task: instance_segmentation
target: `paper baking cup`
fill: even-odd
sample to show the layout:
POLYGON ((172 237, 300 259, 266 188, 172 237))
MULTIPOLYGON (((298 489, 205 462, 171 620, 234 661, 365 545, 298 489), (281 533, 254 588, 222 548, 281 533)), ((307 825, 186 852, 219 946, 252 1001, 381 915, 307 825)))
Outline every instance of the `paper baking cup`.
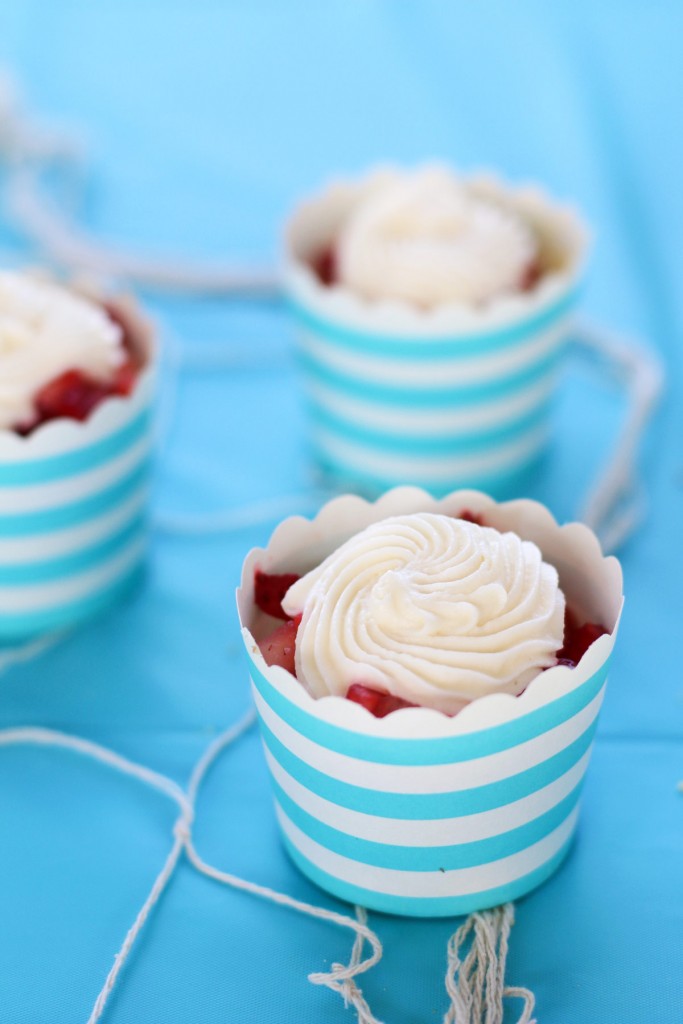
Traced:
POLYGON ((46 631, 73 626, 107 607, 129 589, 139 576, 146 545, 145 509, 149 475, 154 352, 150 328, 128 299, 109 302, 147 360, 131 396, 106 398, 84 423, 63 418, 46 423, 24 438, 8 430, 0 431, 0 640, 20 640, 46 631))
POLYGON ((414 483, 440 495, 457 486, 480 486, 499 496, 517 493, 530 468, 537 462, 548 442, 552 404, 559 363, 576 304, 586 251, 586 231, 575 213, 552 202, 536 188, 512 189, 490 176, 479 175, 468 178, 473 189, 513 208, 537 228, 545 274, 532 291, 495 301, 482 311, 447 305, 427 312, 397 301, 369 303, 342 286, 325 287, 310 268, 310 259, 332 242, 355 203, 385 172, 379 172, 361 181, 335 184, 296 210, 286 229, 285 281, 297 326, 298 350, 309 420, 310 445, 317 464, 331 480, 373 495, 395 484, 414 483))
POLYGON ((590 755, 622 601, 621 569, 615 558, 604 558, 593 532, 578 524, 559 527, 545 507, 527 500, 498 504, 479 492, 458 492, 440 501, 415 488, 398 488, 372 504, 346 495, 326 505, 315 520, 288 519, 275 531, 266 550, 252 550, 245 562, 238 604, 265 753, 274 786, 276 812, 287 849, 300 870, 322 888, 343 899, 376 910, 403 915, 446 916, 467 913, 519 898, 553 874, 566 854, 576 827, 582 784, 590 755), (603 623, 611 632, 595 642, 575 669, 557 666, 539 675, 521 696, 493 695, 476 700, 453 718, 425 709, 404 709, 377 720, 359 705, 335 696, 314 700, 294 677, 279 667, 267 667, 255 642, 277 624, 253 607, 253 571, 306 571, 357 531, 387 516, 418 511, 460 512, 465 508, 484 513, 487 524, 533 539, 557 568, 569 605, 590 620, 603 623))

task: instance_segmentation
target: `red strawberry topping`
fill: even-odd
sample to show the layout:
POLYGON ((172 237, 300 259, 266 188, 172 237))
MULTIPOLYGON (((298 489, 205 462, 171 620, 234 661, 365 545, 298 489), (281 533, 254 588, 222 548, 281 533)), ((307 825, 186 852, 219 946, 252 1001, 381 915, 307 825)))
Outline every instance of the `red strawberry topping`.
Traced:
POLYGON ((538 260, 533 260, 528 264, 523 273, 519 285, 520 291, 525 292, 531 291, 539 281, 543 273, 541 266, 538 260))
POLYGON ((277 628, 263 640, 259 644, 260 651, 267 665, 272 666, 278 665, 295 676, 295 652, 297 631, 302 618, 298 615, 295 619, 287 621, 277 628))
POLYGON ((112 396, 129 396, 132 392, 141 366, 141 362, 122 321, 115 312, 105 306, 105 313, 122 328, 122 344, 127 358, 116 370, 111 381, 100 381, 77 368, 68 369, 44 385, 35 396, 34 402, 36 415, 31 422, 16 426, 16 433, 26 435, 43 423, 61 417, 84 421, 103 400, 112 396))
MULTIPOLYGON (((268 666, 280 666, 296 678, 295 663, 296 639, 302 615, 289 620, 282 608, 282 600, 287 591, 300 577, 296 574, 269 574, 257 569, 255 573, 255 602, 261 611, 285 621, 259 643, 260 650, 268 666)), ((577 617, 568 606, 565 612, 564 642, 557 654, 557 663, 574 668, 593 642, 609 631, 602 625, 588 622, 580 625, 577 617)), ((346 698, 362 706, 377 718, 382 718, 399 709, 420 706, 362 683, 352 683, 346 693, 346 698)), ((483 517, 465 508, 457 517, 484 526, 483 517)))
MULTIPOLYGON (((310 265, 321 284, 328 286, 335 284, 338 279, 337 257, 334 244, 331 243, 313 255, 310 260, 310 265)), ((533 289, 543 275, 543 270, 538 260, 532 260, 524 269, 520 277, 518 287, 521 292, 527 292, 533 289)))
POLYGON ((458 518, 467 522, 469 522, 479 526, 486 526, 483 516, 481 514, 472 512, 470 509, 462 509, 455 518, 458 518))
POLYGON ((61 417, 84 421, 104 399, 115 395, 126 396, 132 392, 137 376, 139 368, 135 360, 129 356, 124 363, 118 368, 111 382, 102 382, 78 369, 70 369, 50 381, 41 388, 35 396, 36 419, 30 426, 31 430, 40 424, 61 417))
POLYGON ((129 356, 123 364, 117 369, 112 386, 112 393, 123 396, 127 396, 131 394, 135 384, 139 370, 139 367, 134 359, 129 356))
POLYGON ((574 667, 578 664, 585 653, 594 641, 608 632, 602 625, 588 622, 580 626, 576 615, 567 607, 565 613, 564 645, 557 653, 558 664, 574 667))
POLYGON ((353 683, 347 690, 346 698, 361 705, 369 711, 376 717, 381 718, 398 709, 418 706, 399 698, 362 684, 353 683))
POLYGON ((337 263, 335 249, 333 245, 329 245, 315 255, 311 261, 312 268, 321 283, 326 286, 332 286, 337 280, 337 263))
POLYGON ((288 616, 284 611, 281 603, 290 587, 301 577, 292 573, 280 574, 270 574, 257 569, 254 578, 254 600, 257 607, 262 611, 276 618, 287 620, 288 616))
POLYGON ((35 404, 39 423, 60 417, 64 417, 84 421, 96 406, 111 393, 109 386, 98 381, 79 370, 74 369, 66 371, 46 384, 36 395, 35 404))

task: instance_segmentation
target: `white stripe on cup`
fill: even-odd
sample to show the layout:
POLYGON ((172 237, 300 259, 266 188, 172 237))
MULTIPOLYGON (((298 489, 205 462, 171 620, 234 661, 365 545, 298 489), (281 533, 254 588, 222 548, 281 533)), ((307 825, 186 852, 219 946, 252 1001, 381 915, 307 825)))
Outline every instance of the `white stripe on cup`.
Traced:
POLYGON ((364 789, 403 794, 417 794, 459 792, 502 780, 527 770, 545 761, 581 737, 594 721, 600 709, 605 689, 604 684, 597 696, 578 713, 557 726, 532 739, 500 752, 458 763, 431 765, 399 765, 370 762, 335 752, 308 739, 291 727, 271 709, 255 689, 254 694, 258 712, 267 727, 290 752, 315 769, 335 779, 364 789))
POLYGON ((548 399, 555 385, 556 374, 553 370, 539 382, 534 383, 527 389, 510 397, 503 396, 491 401, 465 408, 458 407, 456 402, 453 409, 445 409, 435 412, 430 409, 412 409, 408 407, 398 409, 359 399, 353 399, 311 379, 305 382, 308 393, 315 402, 343 419, 358 425, 419 436, 437 434, 441 436, 462 431, 468 434, 494 428, 515 420, 532 411, 548 399))
POLYGON ((342 807, 313 793, 294 779, 265 748, 265 756, 274 779, 288 797, 319 822, 359 839, 390 845, 413 847, 427 847, 462 844, 490 838, 524 825, 536 819, 553 808, 572 792, 582 779, 591 755, 592 746, 570 770, 554 782, 523 798, 489 811, 447 819, 425 820, 409 820, 380 817, 342 807))
POLYGON ((20 587, 0 587, 0 614, 17 614, 35 612, 48 608, 58 607, 83 598, 92 592, 102 589, 133 566, 135 562, 141 558, 146 546, 146 537, 142 536, 134 539, 123 551, 96 568, 67 579, 40 585, 32 585, 20 587))
POLYGON ((0 564, 11 565, 19 565, 42 562, 54 558, 65 557, 75 552, 104 540, 122 527, 143 509, 147 501, 149 489, 148 484, 143 484, 132 496, 114 510, 78 526, 46 533, 0 540, 0 564))
POLYGON ((0 504, 3 514, 40 511, 44 509, 51 509, 84 499, 115 484, 143 460, 150 450, 150 438, 144 437, 121 454, 92 470, 82 473, 75 474, 47 483, 14 487, 0 487, 0 504))
POLYGON ((376 867, 362 863, 332 852, 311 839, 292 823, 276 803, 276 812, 283 831, 295 847, 316 867, 341 881, 387 895, 429 898, 476 894, 514 882, 542 866, 560 850, 572 834, 580 808, 576 806, 562 824, 541 840, 513 855, 475 867, 438 871, 409 871, 376 867))
POLYGON ((541 361, 557 348, 565 333, 565 324, 561 323, 533 337, 522 344, 508 347, 487 355, 468 358, 445 358, 441 360, 407 359, 393 359, 389 356, 367 356, 345 350, 307 329, 302 332, 299 342, 306 353, 327 368, 368 381, 378 380, 384 383, 439 387, 478 382, 506 376, 541 361))
POLYGON ((438 457, 422 455, 411 457, 375 451, 370 444, 354 443, 338 437, 330 430, 316 425, 313 429, 313 434, 319 447, 331 458, 359 472, 369 474, 380 479, 407 477, 413 484, 448 482, 460 476, 479 477, 510 469, 529 460, 547 442, 548 426, 542 425, 529 430, 521 439, 499 445, 494 451, 480 452, 476 451, 469 455, 438 457))

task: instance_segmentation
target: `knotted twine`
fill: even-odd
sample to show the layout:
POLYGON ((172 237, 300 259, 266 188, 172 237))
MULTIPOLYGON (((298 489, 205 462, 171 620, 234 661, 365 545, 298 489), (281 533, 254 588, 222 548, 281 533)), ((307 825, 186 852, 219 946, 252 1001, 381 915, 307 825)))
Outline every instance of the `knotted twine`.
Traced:
MULTIPOLYGON (((355 907, 355 918, 293 898, 270 888, 239 878, 204 861, 194 846, 193 831, 197 799, 206 776, 219 757, 254 724, 256 715, 253 709, 213 741, 194 766, 186 790, 172 779, 90 740, 45 728, 21 727, 0 730, 0 747, 22 745, 62 748, 99 762, 154 789, 173 801, 180 812, 173 826, 173 843, 164 863, 133 923, 126 934, 88 1019, 88 1024, 97 1024, 102 1018, 111 995, 139 935, 174 874, 183 856, 196 871, 217 882, 311 917, 326 921, 354 932, 355 938, 348 964, 334 963, 329 971, 311 973, 308 977, 312 984, 324 986, 343 997, 345 1005, 355 1009, 358 1024, 382 1024, 372 1012, 355 978, 376 966, 382 958, 383 948, 379 936, 368 926, 366 910, 355 907), (370 948, 369 955, 362 959, 366 943, 370 948)), ((520 996, 524 1001, 524 1010, 517 1024, 533 1024, 530 1015, 534 1005, 534 996, 526 989, 505 987, 504 980, 509 934, 513 919, 513 907, 509 905, 471 915, 448 942, 448 966, 445 983, 451 1004, 444 1015, 444 1024, 503 1024, 503 998, 520 996), (462 952, 470 944, 463 961, 462 952)))
POLYGON ((508 951, 509 934, 514 921, 514 905, 508 904, 472 914, 449 939, 447 950, 448 969, 446 975, 446 988, 452 1003, 444 1018, 444 1024, 503 1024, 503 1001, 506 997, 523 999, 524 1007, 517 1024, 534 1024, 531 1018, 535 1003, 534 994, 525 988, 505 986, 505 970, 508 951))

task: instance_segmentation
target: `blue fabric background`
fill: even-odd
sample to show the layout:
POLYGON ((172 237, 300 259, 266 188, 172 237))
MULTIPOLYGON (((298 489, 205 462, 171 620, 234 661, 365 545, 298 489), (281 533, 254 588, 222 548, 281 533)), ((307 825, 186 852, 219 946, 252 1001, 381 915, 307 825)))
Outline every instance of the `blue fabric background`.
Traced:
MULTIPOLYGON (((233 0, 4 1, 0 6, 0 55, 23 81, 32 108, 83 128, 95 169, 82 218, 106 239, 150 251, 272 260, 276 254, 278 225, 292 202, 334 172, 359 170, 381 158, 414 161, 433 155, 541 180, 556 193, 575 198, 596 227, 595 261, 583 308, 592 318, 647 337, 667 362, 668 393, 644 453, 651 516, 623 553, 628 603, 585 795, 579 838, 561 873, 518 905, 508 979, 536 990, 540 1024, 630 1024, 683 1019, 683 797, 675 791, 683 772, 683 692, 680 645, 683 495, 681 335, 682 320, 683 136, 680 131, 683 6, 672 1, 480 3, 233 0)), ((167 852, 174 809, 138 785, 62 752, 0 751, 0 1020, 5 1024, 84 1022, 114 955, 167 852)), ((39 723, 93 737, 182 781, 209 739, 241 713, 249 700, 231 597, 244 552, 270 531, 254 527, 231 539, 195 540, 156 535, 147 586, 131 602, 39 659, 0 677, 0 726, 39 723)), ((347 934, 216 886, 183 867, 145 931, 107 1013, 110 1024, 201 1024, 257 1019, 279 1024, 350 1020, 339 998, 306 982, 307 973, 349 956, 347 934)), ((300 491, 308 485, 300 402, 288 353, 289 327, 278 306, 149 299, 152 309, 198 357, 235 352, 236 367, 189 372, 182 379, 174 426, 159 471, 157 510, 205 511, 300 491)), ((341 908, 296 874, 279 845, 262 754, 252 733, 212 773, 201 802, 196 843, 207 860, 305 899, 341 908)), ((565 519, 604 458, 622 412, 617 390, 577 365, 565 382, 558 410, 554 452, 534 492, 565 519)), ((454 922, 410 922, 374 916, 387 955, 362 985, 378 1016, 391 1024, 441 1021, 446 943, 454 922)), ((20 243, 8 227, 0 240, 10 249, 20 243)))

